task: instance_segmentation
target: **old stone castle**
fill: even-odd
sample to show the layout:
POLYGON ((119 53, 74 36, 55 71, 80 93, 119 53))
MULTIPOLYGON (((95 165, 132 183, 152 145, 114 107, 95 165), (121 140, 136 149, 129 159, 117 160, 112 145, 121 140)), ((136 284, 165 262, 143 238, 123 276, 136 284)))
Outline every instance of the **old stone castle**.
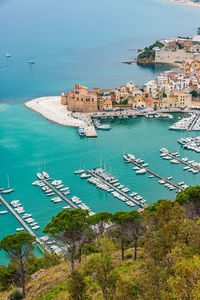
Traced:
POLYGON ((93 91, 88 91, 88 87, 83 86, 76 84, 74 86, 74 90, 66 94, 64 92, 61 96, 61 104, 66 105, 69 111, 73 111, 86 113, 93 112, 102 111, 103 109, 103 105, 104 101, 103 101, 102 97, 99 96, 99 90, 97 89, 93 89, 93 91))

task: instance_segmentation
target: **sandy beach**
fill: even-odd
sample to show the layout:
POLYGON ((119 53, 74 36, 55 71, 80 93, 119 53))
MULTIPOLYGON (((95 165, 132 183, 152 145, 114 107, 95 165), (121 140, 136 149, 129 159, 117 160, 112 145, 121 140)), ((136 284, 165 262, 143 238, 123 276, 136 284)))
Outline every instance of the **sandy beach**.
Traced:
POLYGON ((27 102, 25 104, 26 107, 35 111, 40 114, 47 119, 58 124, 71 127, 75 127, 84 126, 86 122, 77 119, 72 116, 71 112, 67 111, 66 106, 62 105, 61 104, 61 97, 59 96, 54 96, 52 97, 43 97, 34 99, 27 102))

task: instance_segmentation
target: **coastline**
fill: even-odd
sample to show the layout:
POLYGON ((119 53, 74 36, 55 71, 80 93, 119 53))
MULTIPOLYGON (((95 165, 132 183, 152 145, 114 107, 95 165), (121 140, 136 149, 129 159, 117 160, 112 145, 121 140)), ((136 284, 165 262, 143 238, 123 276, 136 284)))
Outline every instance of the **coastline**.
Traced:
POLYGON ((67 111, 66 106, 62 105, 61 104, 61 97, 59 96, 54 96, 50 97, 44 97, 36 98, 27 102, 24 103, 24 106, 36 112, 41 115, 48 120, 58 124, 61 125, 69 127, 77 127, 84 126, 85 122, 74 118, 71 116, 71 112, 67 111))
POLYGON ((181 1, 177 0, 169 0, 167 1, 172 2, 187 6, 191 6, 200 8, 200 3, 196 3, 191 1, 185 0, 179 0, 181 1))

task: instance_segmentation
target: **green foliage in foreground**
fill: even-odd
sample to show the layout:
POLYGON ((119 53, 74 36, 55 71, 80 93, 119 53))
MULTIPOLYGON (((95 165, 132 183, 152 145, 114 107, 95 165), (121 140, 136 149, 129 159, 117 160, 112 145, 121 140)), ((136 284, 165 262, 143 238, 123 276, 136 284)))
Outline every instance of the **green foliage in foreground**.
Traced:
MULTIPOLYGON (((87 236, 89 227, 93 232, 92 239, 81 247, 81 254, 91 254, 79 265, 74 257, 75 268, 70 275, 67 269, 65 283, 49 287, 38 299, 72 299, 76 300, 89 299, 121 299, 165 299, 188 299, 193 300, 200 299, 200 223, 199 219, 200 195, 200 186, 194 186, 179 193, 175 201, 161 200, 148 207, 140 214, 136 211, 109 213, 101 213, 89 218, 87 211, 83 213, 79 209, 67 214, 68 221, 59 217, 65 215, 61 211, 52 221, 50 228, 61 237, 70 231, 75 234, 75 240, 79 246, 81 240, 87 236), (120 257, 121 244, 123 239, 123 250, 127 254, 120 257), (138 255, 135 261, 135 240, 138 255), (55 219, 58 227, 52 227, 55 219), (80 232, 75 231, 76 225, 80 232), (80 224, 84 226, 79 228, 80 224), (72 222, 70 225, 70 217, 72 222)), ((32 254, 26 260, 26 271, 28 275, 36 270, 53 266, 59 263, 61 259, 54 256, 46 255, 40 259, 36 259, 32 254)), ((14 280, 17 269, 17 261, 12 261, 7 268, 2 266, 0 270, 0 285, 6 283, 8 287, 14 280)))
POLYGON ((15 291, 11 294, 9 295, 8 299, 11 300, 19 300, 23 299, 23 297, 22 293, 18 290, 15 291))

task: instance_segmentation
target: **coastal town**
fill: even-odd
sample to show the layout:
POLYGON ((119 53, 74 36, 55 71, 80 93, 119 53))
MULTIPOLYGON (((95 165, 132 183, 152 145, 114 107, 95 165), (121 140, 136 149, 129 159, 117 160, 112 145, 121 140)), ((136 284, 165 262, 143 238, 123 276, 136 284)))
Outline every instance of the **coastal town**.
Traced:
POLYGON ((170 300, 174 299, 193 300, 200 299, 200 137, 200 27, 199 16, 200 0, 106 1, 35 1, 0 0, 1 10, 0 87, 0 151, 1 155, 0 190, 0 300, 115 300, 170 300))
MULTIPOLYGON (((121 118, 133 117, 144 115, 149 116, 150 113, 163 117, 167 116, 170 117, 167 113, 181 111, 199 114, 200 108, 200 34, 196 34, 191 37, 180 37, 163 40, 158 41, 151 46, 144 49, 138 56, 137 62, 140 64, 165 64, 172 65, 172 69, 158 75, 156 79, 151 79, 142 86, 139 86, 130 81, 124 85, 111 89, 101 89, 95 86, 91 91, 85 86, 76 83, 73 90, 67 93, 63 92, 61 96, 40 98, 34 99, 24 104, 28 107, 38 112, 48 119, 65 126, 78 127, 80 136, 92 137, 96 137, 97 133, 95 128, 109 130, 110 125, 102 125, 95 119, 99 118, 103 119, 116 117, 121 118)), ((176 126, 171 128, 176 130, 176 126)))

